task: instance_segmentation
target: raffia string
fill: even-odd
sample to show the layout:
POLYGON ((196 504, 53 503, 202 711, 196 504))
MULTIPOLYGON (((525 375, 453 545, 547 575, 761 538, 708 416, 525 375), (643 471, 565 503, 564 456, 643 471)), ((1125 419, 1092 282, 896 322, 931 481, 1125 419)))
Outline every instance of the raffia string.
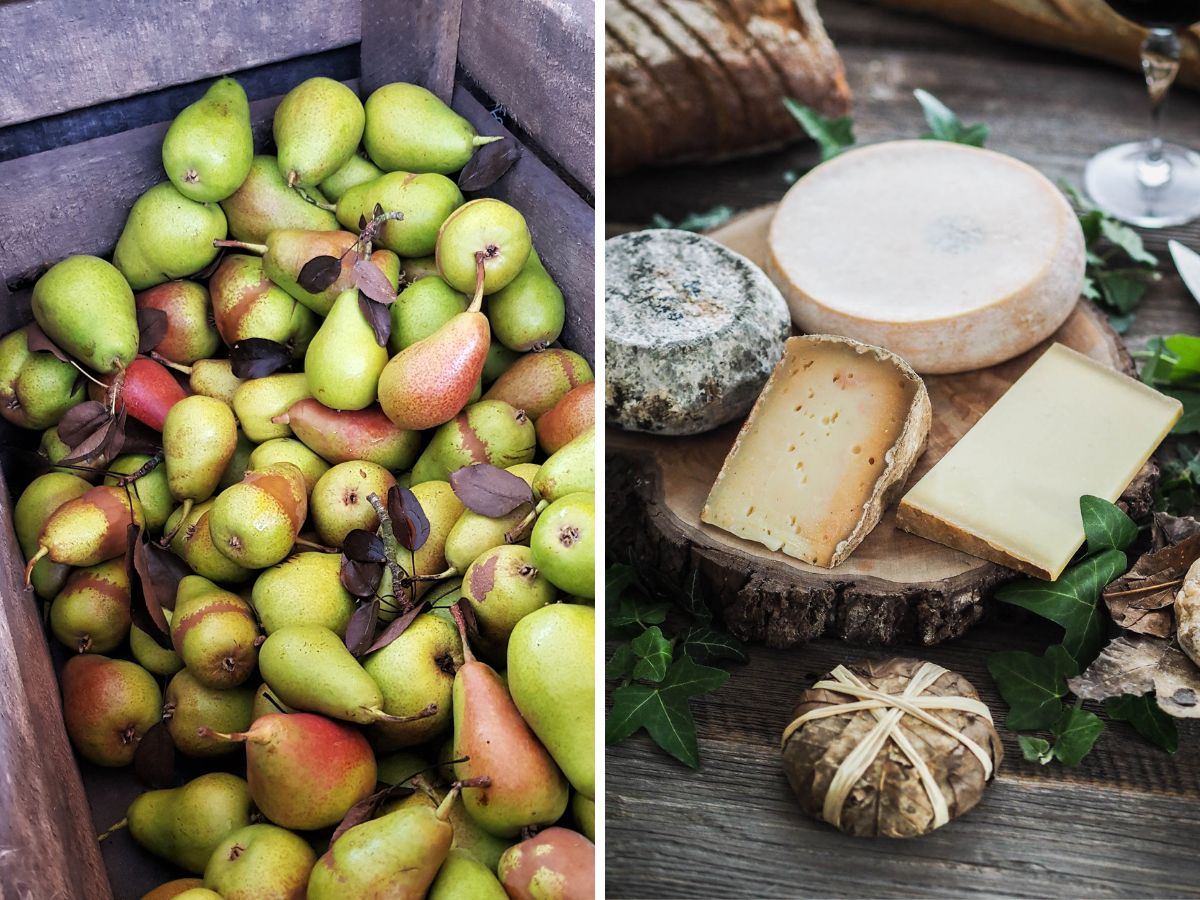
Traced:
POLYGON ((842 762, 829 785, 823 806, 823 817, 835 827, 839 826, 844 803, 854 785, 865 772, 888 740, 892 740, 911 762, 931 802, 935 819, 934 828, 949 822, 949 812, 945 798, 925 759, 917 752, 899 723, 906 713, 937 728, 964 745, 979 761, 988 780, 993 776, 993 764, 989 753, 974 741, 928 710, 945 709, 962 711, 984 717, 991 727, 992 721, 988 707, 977 699, 936 695, 920 696, 948 670, 929 662, 924 662, 901 694, 890 694, 872 689, 841 664, 830 673, 831 679, 817 682, 813 687, 860 698, 856 701, 826 706, 808 712, 794 720, 783 732, 782 743, 783 747, 795 731, 812 720, 869 710, 878 722, 859 744, 842 762))

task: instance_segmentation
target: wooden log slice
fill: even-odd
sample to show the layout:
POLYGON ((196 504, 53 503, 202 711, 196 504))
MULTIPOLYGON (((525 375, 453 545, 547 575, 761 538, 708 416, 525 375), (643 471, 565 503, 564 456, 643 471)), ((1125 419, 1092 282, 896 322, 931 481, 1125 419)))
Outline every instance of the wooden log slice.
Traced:
MULTIPOLYGON (((826 634, 866 644, 892 644, 916 641, 929 646, 961 635, 982 616, 986 601, 996 587, 1019 576, 1014 571, 897 529, 893 507, 845 563, 832 570, 815 567, 699 522, 700 509, 737 434, 740 422, 692 437, 658 437, 609 428, 606 453, 607 541, 617 558, 652 567, 683 582, 695 573, 701 585, 723 608, 727 627, 740 638, 785 648, 826 634)), ((925 378, 934 411, 928 446, 908 483, 916 483, 1055 340, 1126 374, 1135 375, 1134 363, 1101 311, 1083 300, 1052 338, 1013 360, 983 370, 925 378)), ((773 206, 746 213, 710 235, 761 265, 773 206)), ((1148 513, 1160 470, 1151 460, 1138 475, 1118 503, 1135 517, 1148 513)))

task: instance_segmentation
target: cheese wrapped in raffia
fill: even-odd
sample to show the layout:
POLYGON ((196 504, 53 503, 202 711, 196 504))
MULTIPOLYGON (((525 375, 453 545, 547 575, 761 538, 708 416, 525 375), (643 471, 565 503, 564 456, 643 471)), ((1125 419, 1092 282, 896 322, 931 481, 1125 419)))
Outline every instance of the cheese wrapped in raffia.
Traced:
POLYGON ((908 657, 881 661, 862 661, 838 667, 803 693, 782 739, 783 762, 787 777, 804 811, 847 833, 859 836, 910 837, 928 833, 977 805, 1002 758, 1002 748, 988 709, 966 678, 934 664, 908 657))

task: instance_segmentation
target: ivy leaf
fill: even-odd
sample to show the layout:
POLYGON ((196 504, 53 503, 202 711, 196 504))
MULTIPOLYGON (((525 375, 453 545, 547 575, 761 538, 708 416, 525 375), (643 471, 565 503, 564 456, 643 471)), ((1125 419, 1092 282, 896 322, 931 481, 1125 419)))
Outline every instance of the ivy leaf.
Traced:
POLYGON ((1018 735, 1018 743, 1026 761, 1037 762, 1043 765, 1048 764, 1053 758, 1050 742, 1045 739, 1026 735, 1018 735))
POLYGON ((987 125, 980 124, 968 127, 964 126, 957 115, 932 94, 922 89, 915 89, 914 95, 920 104, 931 131, 922 138, 939 140, 979 147, 983 147, 989 132, 987 125))
POLYGON ((694 722, 688 700, 692 697, 715 690, 728 681, 729 673, 723 670, 702 666, 685 656, 675 661, 660 684, 653 686, 632 682, 613 691, 613 705, 607 721, 606 742, 610 744, 618 743, 644 727, 660 747, 691 768, 699 767, 699 755, 694 722))
POLYGON ((854 145, 853 121, 850 117, 828 118, 814 110, 790 98, 784 98, 783 102, 788 111, 797 121, 803 129, 819 146, 822 161, 829 160, 844 150, 854 145))
POLYGON ((712 621, 712 612, 707 600, 699 586, 699 569, 693 569, 686 584, 675 591, 674 595, 678 605, 694 619, 697 623, 706 624, 712 621))
POLYGON ((1081 515, 1087 542, 1087 550, 1089 554, 1111 549, 1124 550, 1136 540, 1138 529, 1132 519, 1116 505, 1104 499, 1090 495, 1085 495, 1080 498, 1081 515))
POLYGON ((672 662, 673 651, 671 641, 666 638, 658 626, 652 626, 631 642, 631 648, 638 658, 633 671, 634 678, 656 682, 662 682, 672 662))
POLYGON ((669 602, 648 597, 642 593, 629 596, 623 596, 617 605, 608 604, 609 612, 608 623, 615 629, 625 629, 635 625, 642 630, 665 622, 671 604, 669 602))
POLYGON ((1130 315, 1140 302, 1148 287, 1147 279, 1132 274, 1127 270, 1102 270, 1094 273, 1093 280, 1099 290, 1100 298, 1104 303, 1124 316, 1130 315))
POLYGON ((1071 767, 1077 766, 1091 750, 1096 740, 1104 729, 1104 722, 1092 712, 1073 707, 1065 710, 1062 716, 1052 729, 1055 739, 1052 751, 1055 758, 1071 767))
POLYGON ((607 569, 605 587, 605 598, 607 603, 615 605, 619 600, 625 589, 638 581, 638 572, 633 566, 626 564, 614 564, 607 569))
POLYGON ((1126 570, 1126 556, 1121 550, 1108 549, 1070 567, 1054 583, 1026 577, 1003 588, 996 595, 999 600, 1027 609, 1064 627, 1063 647, 1079 667, 1084 667, 1096 657, 1103 642, 1104 623, 1099 601, 1103 588, 1126 570))
POLYGON ((1059 719, 1062 709, 1062 699, 1067 693, 1067 678, 1079 672, 1075 662, 1061 645, 1052 645, 1041 658, 1025 651, 1013 651, 994 653, 987 658, 987 666, 999 692, 1010 708, 1005 725, 1012 730, 1042 730, 1051 728, 1059 719))
POLYGON ((1152 692, 1141 696, 1126 695, 1106 700, 1103 707, 1110 717, 1116 720, 1129 722, 1139 734, 1152 744, 1171 754, 1177 752, 1179 741, 1175 720, 1160 709, 1152 692))
POLYGON ((627 643, 618 647, 606 665, 605 674, 607 679, 622 679, 632 676, 638 657, 631 644, 627 643))
POLYGON ((660 214, 654 214, 651 218, 651 228, 672 228, 685 231, 702 232, 713 229, 727 222, 733 215, 735 211, 730 205, 718 205, 706 211, 687 214, 684 218, 675 223, 660 214))
POLYGON ((1113 244, 1120 248, 1135 262, 1142 263, 1148 266, 1157 266, 1158 258, 1146 250, 1141 237, 1133 228, 1105 214, 1100 220, 1099 227, 1101 235, 1113 244))
POLYGON ((700 662, 707 662, 728 659, 746 663, 749 657, 744 645, 735 638, 725 632, 706 625, 697 624, 688 629, 679 639, 679 647, 682 653, 700 662))

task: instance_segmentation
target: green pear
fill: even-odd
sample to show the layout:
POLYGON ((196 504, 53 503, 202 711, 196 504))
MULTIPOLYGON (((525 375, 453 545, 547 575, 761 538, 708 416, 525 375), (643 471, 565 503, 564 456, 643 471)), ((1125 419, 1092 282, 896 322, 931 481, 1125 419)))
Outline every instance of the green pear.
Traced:
POLYGON ((237 445, 237 423, 229 406, 219 400, 201 395, 191 395, 175 403, 168 412, 163 429, 163 444, 166 475, 171 495, 183 504, 182 517, 186 518, 192 504, 208 499, 215 491, 227 466, 232 458, 237 445))
POLYGON ((498 341, 493 341, 489 347, 482 374, 482 384, 489 386, 498 379, 521 358, 522 354, 513 351, 506 347, 498 341))
POLYGON ((190 670, 185 668, 172 677, 165 692, 163 717, 176 748, 186 756, 203 757, 225 755, 236 749, 236 745, 213 738, 200 730, 202 726, 215 731, 232 732, 248 730, 253 720, 252 711, 255 693, 252 687, 245 685, 224 689, 210 687, 199 680, 190 670))
POLYGON ((249 104, 244 90, 235 79, 226 77, 215 82, 201 99, 182 110, 173 121, 164 138, 162 150, 163 164, 169 178, 182 195, 197 202, 215 202, 227 198, 239 188, 248 174, 253 157, 253 136, 251 128, 249 104))
POLYGON ((279 562, 290 553, 300 529, 307 516, 307 492, 303 474, 294 464, 283 462, 248 471, 242 481, 219 493, 210 512, 209 529, 213 542, 220 552, 239 565, 253 569, 262 569, 279 562))
POLYGON ((402 270, 406 284, 411 284, 426 277, 439 275, 437 268, 435 255, 431 254, 427 256, 406 259, 402 260, 402 270))
MULTIPOLYGON (((174 500, 169 488, 166 467, 160 464, 155 466, 129 483, 130 489, 134 491, 142 507, 147 529, 152 534, 159 534, 174 509, 174 500)), ((130 476, 142 470, 152 457, 142 454, 127 454, 117 458, 105 468, 108 473, 104 479, 105 485, 115 485, 122 476, 130 476)))
POLYGON ((380 465, 363 461, 339 463, 324 474, 313 489, 310 506, 314 526, 322 542, 330 546, 341 546, 347 535, 355 528, 374 532, 379 526, 379 518, 368 498, 373 493, 386 503, 387 493, 396 483, 393 475, 380 465))
POLYGON ((287 345, 298 359, 302 357, 318 326, 318 321, 313 312, 267 278, 260 257, 232 253, 222 261, 210 280, 210 287, 215 323, 222 340, 229 346, 249 338, 261 338, 287 345))
POLYGON ((263 716, 280 713, 294 713, 295 711, 278 699, 264 682, 256 689, 252 710, 254 722, 263 716))
POLYGON ((303 897, 309 874, 316 860, 316 855, 306 840, 291 832, 271 824, 251 824, 229 834, 214 849, 204 870, 204 885, 225 900, 289 900, 303 897))
POLYGON ((470 405, 452 420, 439 427, 413 467, 413 484, 434 480, 446 480, 451 472, 474 463, 486 463, 503 468, 532 461, 536 448, 536 438, 533 424, 523 412, 502 401, 485 400, 470 405))
POLYGON ((578 792, 589 798, 595 798, 595 668, 594 663, 595 609, 587 605, 556 603, 531 612, 518 622, 510 635, 507 652, 508 689, 518 710, 578 792))
POLYGON ((130 584, 123 557, 94 566, 73 571, 50 606, 49 621, 51 631, 61 643, 77 653, 109 653, 123 643, 130 630, 130 584))
POLYGON ((377 204, 386 212, 401 212, 404 218, 384 223, 378 239, 380 245, 404 257, 421 257, 434 253, 440 228, 449 216, 464 203, 464 198, 456 183, 440 174, 413 174, 409 172, 393 172, 349 189, 338 201, 336 214, 339 222, 348 229, 356 229, 361 217, 372 219, 377 204))
POLYGON ((524 410, 529 417, 535 421, 553 408, 569 392, 580 385, 594 382, 593 372, 585 359, 572 351, 553 348, 537 353, 529 353, 519 358, 487 391, 485 399, 503 400, 516 408, 524 410))
POLYGON ((234 452, 221 475, 216 491, 220 492, 242 480, 247 470, 251 467, 249 461, 256 445, 247 438, 244 432, 238 429, 234 452))
POLYGON ((202 886, 188 888, 180 893, 175 895, 174 900, 223 900, 220 894, 202 886))
POLYGON ((552 502, 572 493, 595 491, 595 463, 596 459, 595 430, 590 429, 574 439, 553 454, 542 464, 532 482, 533 489, 540 498, 552 502))
POLYGON ((456 798, 452 796, 436 811, 422 806, 407 807, 355 826, 344 832, 314 866, 308 885, 308 900, 340 900, 347 897, 378 897, 417 898, 424 897, 449 851, 454 831, 448 821, 449 807, 456 798))
MULTIPOLYGON (((168 678, 180 671, 185 665, 174 650, 161 647, 151 636, 136 625, 132 625, 129 636, 131 654, 136 662, 152 674, 168 678)), ((169 609, 161 610, 169 626, 174 612, 169 609)))
MULTIPOLYGON (((453 829, 452 849, 467 852, 494 873, 504 852, 513 844, 513 840, 496 836, 483 829, 471 816, 461 801, 452 807, 448 819, 453 829)), ((446 791, 439 788, 434 788, 429 792, 420 790, 398 801, 385 805, 384 812, 390 812, 408 807, 422 806, 435 811, 446 796, 446 791)), ((448 759, 452 759, 452 738, 446 742, 448 759)), ((444 781, 449 784, 455 777, 451 766, 444 781)), ((392 780, 381 775, 380 780, 385 783, 395 783, 401 779, 392 780)), ((417 781, 423 780, 425 776, 418 776, 417 781)))
POLYGON ((160 721, 162 698, 157 682, 151 674, 136 664, 95 654, 82 654, 68 659, 61 672, 63 717, 67 733, 75 749, 86 759, 100 766, 117 767, 130 764, 143 734, 160 721))
POLYGON ((595 544, 594 493, 581 491, 560 497, 542 512, 534 526, 530 541, 533 561, 541 573, 563 592, 590 599, 595 598, 595 544))
POLYGON ((169 182, 163 182, 147 190, 134 204, 116 246, 113 263, 134 290, 143 290, 174 279, 187 277, 203 269, 216 258, 218 251, 212 242, 226 238, 228 224, 221 208, 214 203, 199 203, 184 196, 169 182))
POLYGON ((175 650, 190 672, 200 684, 213 689, 229 689, 244 683, 253 671, 258 657, 258 626, 250 606, 237 595, 222 589, 200 576, 190 575, 180 581, 171 623, 171 637, 175 650))
POLYGON ((0 415, 16 426, 32 429, 44 429, 55 425, 69 409, 85 399, 86 391, 80 372, 71 364, 60 360, 48 351, 29 351, 27 343, 28 326, 13 332, 0 339, 0 415))
POLYGON ((480 634, 480 643, 489 658, 503 661, 510 633, 524 617, 554 601, 557 593, 553 584, 540 573, 534 562, 531 548, 521 545, 501 545, 487 550, 472 562, 463 577, 463 594, 473 610, 480 634))
POLYGON ((455 672, 463 660, 461 642, 456 628, 429 613, 417 616, 402 634, 385 647, 363 659, 362 667, 378 686, 382 694, 384 712, 401 717, 413 716, 432 704, 437 708, 433 715, 402 723, 379 722, 372 727, 372 740, 377 748, 391 749, 421 744, 445 732, 452 725, 451 694, 455 672))
POLYGON ((246 780, 230 773, 212 772, 198 777, 178 788, 148 791, 135 798, 128 809, 126 818, 131 836, 145 849, 191 872, 202 873, 215 848, 226 836, 251 824, 251 798, 246 780))
POLYGON ((489 296, 486 311, 494 337, 500 342, 515 351, 541 350, 557 340, 565 323, 565 304, 563 294, 545 269, 536 251, 531 251, 527 261, 519 273, 508 285, 489 296))
POLYGON ((193 506, 185 517, 182 506, 173 513, 164 527, 164 532, 171 535, 170 546, 173 552, 182 559, 195 574, 220 584, 235 585, 245 582, 253 575, 253 571, 234 562, 218 550, 212 540, 209 525, 210 512, 215 501, 209 500, 193 506))
POLYGON ((413 344, 430 336, 455 316, 467 310, 468 302, 465 295, 451 288, 438 276, 429 276, 411 284, 402 291, 390 308, 392 327, 389 346, 393 353, 397 353, 413 344))
POLYGON ((595 800, 577 791, 572 795, 571 806, 572 813, 579 829, 590 841, 595 842, 595 800))
POLYGON ((255 582, 252 593, 252 603, 265 633, 269 635, 285 627, 296 625, 321 625, 343 638, 350 618, 355 608, 355 600, 340 582, 340 554, 306 552, 297 554, 261 572, 255 582))
POLYGON ((320 625, 292 625, 277 629, 263 643, 259 657, 261 674, 272 693, 288 706, 360 724, 392 718, 382 711, 383 697, 378 686, 351 654, 337 634, 320 625))
MULTIPOLYGON (((309 202, 285 182, 276 158, 268 155, 256 155, 253 160, 248 175, 236 192, 221 202, 221 206, 227 217, 230 235, 237 240, 254 243, 263 243, 271 232, 280 229, 323 230, 337 230, 338 224, 333 212, 309 202)), ((306 191, 310 198, 324 204, 325 199, 316 188, 309 187, 306 191)))
MULTIPOLYGON (((40 534, 46 522, 60 506, 85 494, 91 487, 88 482, 74 474, 62 472, 50 472, 37 477, 22 492, 13 509, 13 525, 19 546, 26 559, 38 552, 40 534)), ((56 595, 63 587, 70 572, 69 566, 43 558, 36 563, 31 572, 31 583, 38 596, 49 599, 56 595)))
POLYGON ((129 365, 138 352, 139 333, 132 290, 120 271, 110 263, 93 256, 71 256, 52 266, 35 284, 32 294, 32 312, 38 324, 54 343, 75 359, 101 374, 111 374, 129 365))
POLYGON ((367 120, 363 138, 364 147, 373 161, 386 171, 453 173, 463 168, 479 146, 499 140, 500 136, 480 136, 466 119, 456 113, 433 93, 415 84, 394 83, 381 86, 371 94, 365 104, 367 120))
POLYGON ((518 210, 502 201, 490 198, 480 198, 457 208, 443 223, 438 234, 435 254, 440 275, 451 286, 465 293, 490 295, 502 289, 515 279, 525 265, 532 250, 530 234, 524 218, 518 210), (477 267, 481 259, 483 267, 483 281, 477 285, 477 267))
POLYGON ((214 355, 221 343, 213 322, 209 292, 205 286, 191 281, 174 280, 135 294, 135 303, 138 310, 155 308, 167 316, 167 332, 153 348, 154 352, 171 361, 185 366, 214 355))
MULTIPOLYGON (((469 509, 465 510, 447 536, 445 552, 448 566, 464 574, 475 559, 488 550, 509 543, 522 543, 528 541, 527 528, 521 528, 533 509, 533 503, 524 503, 505 516, 494 518, 486 516, 469 509)), ((535 463, 525 463, 510 467, 506 470, 532 485, 539 469, 535 463)), ((534 490, 534 504, 540 499, 534 490)))
POLYGON ((311 397, 307 378, 302 372, 272 375, 243 382, 234 393, 233 409, 243 430, 249 439, 259 444, 271 439, 290 436, 292 432, 286 423, 277 423, 272 420, 286 414, 292 405, 303 399, 311 397))
POLYGON ((426 896, 430 900, 508 900, 508 895, 491 869, 464 850, 451 849, 448 854, 426 896))
POLYGON ((245 382, 233 374, 231 361, 227 359, 201 359, 192 364, 189 376, 189 386, 194 393, 212 397, 232 406, 235 391, 245 382))
POLYGON ((278 152, 278 166, 288 184, 303 187, 314 186, 336 172, 353 155, 362 138, 365 121, 363 105, 353 91, 340 82, 324 77, 312 77, 290 90, 276 109, 273 122, 273 133, 278 152))
POLYGON ((336 204, 349 189, 373 180, 384 174, 382 170, 358 153, 353 153, 338 170, 321 182, 319 186, 322 193, 336 204))
POLYGON ((378 343, 373 329, 364 317, 359 304, 359 291, 351 288, 339 296, 311 342, 305 355, 304 368, 312 395, 327 407, 340 410, 360 410, 375 402, 379 377, 389 357, 387 348, 378 343))
POLYGON ((63 467, 55 465, 71 455, 71 448, 64 443, 59 436, 57 427, 51 427, 44 431, 39 443, 38 455, 48 462, 53 466, 50 471, 56 473, 76 475, 86 481, 93 482, 98 480, 103 461, 103 457, 91 466, 86 468, 63 467))
POLYGON ((253 448, 248 457, 248 468, 257 469, 276 462, 290 462, 300 469, 305 479, 306 490, 310 495, 320 477, 331 468, 328 463, 301 442, 293 438, 273 438, 253 448))

